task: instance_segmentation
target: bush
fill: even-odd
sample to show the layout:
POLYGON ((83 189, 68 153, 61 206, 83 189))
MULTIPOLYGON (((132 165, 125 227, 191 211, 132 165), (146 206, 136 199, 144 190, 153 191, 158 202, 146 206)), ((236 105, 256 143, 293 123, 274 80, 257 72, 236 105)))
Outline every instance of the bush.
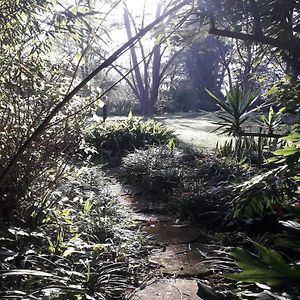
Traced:
POLYGON ((236 138, 232 138, 224 143, 222 146, 217 144, 216 149, 216 157, 230 158, 235 160, 238 162, 244 162, 256 165, 262 165, 272 155, 271 151, 277 150, 280 144, 277 138, 270 138, 260 137, 256 138, 252 137, 240 137, 236 138))
POLYGON ((133 151, 139 148, 143 148, 150 145, 161 144, 167 144, 172 141, 173 135, 172 131, 167 127, 161 123, 151 120, 147 120, 145 121, 140 118, 136 119, 132 118, 131 112, 126 120, 113 123, 109 125, 103 124, 97 126, 90 130, 86 138, 87 143, 91 146, 95 148, 101 158, 105 158, 121 157, 124 153, 133 151))
POLYGON ((234 188, 233 183, 237 180, 243 180, 245 176, 243 169, 236 164, 230 163, 224 160, 215 158, 210 155, 196 152, 190 149, 172 149, 163 146, 159 147, 153 147, 146 150, 138 150, 124 157, 122 165, 127 177, 133 182, 143 187, 146 192, 154 194, 156 199, 168 202, 168 207, 175 213, 179 214, 182 218, 191 219, 198 221, 205 221, 205 215, 210 218, 212 215, 216 216, 220 219, 224 217, 227 209, 227 205, 233 197, 234 188))

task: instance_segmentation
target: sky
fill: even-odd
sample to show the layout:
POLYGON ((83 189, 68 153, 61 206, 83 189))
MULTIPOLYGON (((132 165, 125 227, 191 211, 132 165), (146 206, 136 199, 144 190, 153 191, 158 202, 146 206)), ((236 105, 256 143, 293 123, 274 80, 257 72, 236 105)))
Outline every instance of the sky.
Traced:
MULTIPOLYGON (((138 23, 141 18, 143 14, 144 8, 144 1, 145 3, 145 14, 146 16, 145 21, 145 25, 149 24, 151 22, 155 19, 155 14, 156 6, 159 0, 125 0, 126 4, 128 8, 132 15, 136 18, 137 22, 138 23)), ((114 10, 109 17, 111 20, 123 23, 123 7, 122 0, 120 3, 114 10)), ((120 29, 122 30, 113 30, 113 31, 109 33, 111 34, 113 39, 116 43, 121 44, 127 40, 125 29, 120 29)))

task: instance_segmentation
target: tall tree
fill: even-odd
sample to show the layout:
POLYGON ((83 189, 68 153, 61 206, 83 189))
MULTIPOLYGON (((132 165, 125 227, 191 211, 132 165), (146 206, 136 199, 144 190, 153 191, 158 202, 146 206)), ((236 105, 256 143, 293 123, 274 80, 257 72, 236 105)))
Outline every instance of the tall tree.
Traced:
POLYGON ((173 101, 169 106, 170 110, 191 111, 204 110, 211 111, 215 110, 217 107, 211 100, 205 89, 213 90, 216 94, 221 95, 221 88, 223 83, 225 71, 225 64, 221 58, 227 54, 229 48, 226 44, 212 36, 207 36, 200 39, 198 36, 191 44, 187 46, 185 50, 180 56, 180 61, 176 70, 176 73, 170 85, 170 93, 173 101))
POLYGON ((210 24, 210 33, 218 36, 229 37, 257 44, 263 44, 269 46, 271 50, 279 51, 286 62, 288 67, 288 71, 296 78, 300 73, 300 23, 300 5, 298 0, 223 0, 219 1, 209 0, 198 0, 198 6, 200 11, 200 15, 205 18, 210 24))
MULTIPOLYGON (((149 44, 148 41, 144 43, 140 40, 136 46, 130 48, 131 69, 134 66, 134 70, 130 76, 126 76, 125 80, 140 103, 140 114, 149 117, 153 116, 156 104, 159 97, 159 90, 162 83, 168 70, 183 49, 182 47, 171 46, 167 31, 164 26, 160 26, 155 32, 155 36, 152 40, 152 45, 149 52, 145 51, 149 44), (164 43, 161 42, 165 39, 164 43)), ((132 38, 133 34, 137 34, 139 30, 139 27, 143 28, 145 13, 142 17, 141 23, 137 25, 127 6, 124 4, 124 24, 128 40, 132 38)), ((164 12, 163 2, 159 1, 156 8, 155 18, 159 18, 164 12)), ((120 68, 115 67, 118 73, 123 76, 124 74, 120 68)), ((171 18, 175 18, 173 14, 171 18)))

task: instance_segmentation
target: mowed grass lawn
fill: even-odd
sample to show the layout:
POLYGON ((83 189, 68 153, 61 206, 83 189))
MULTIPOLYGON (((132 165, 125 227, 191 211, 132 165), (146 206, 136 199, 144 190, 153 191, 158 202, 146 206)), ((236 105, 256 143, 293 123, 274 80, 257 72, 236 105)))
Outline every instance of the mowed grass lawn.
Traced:
POLYGON ((197 147, 209 149, 215 148, 217 143, 222 144, 229 138, 224 135, 218 134, 215 132, 213 132, 218 126, 212 122, 217 121, 213 113, 203 112, 198 112, 196 113, 183 113, 163 116, 154 118, 158 121, 162 122, 174 130, 176 135, 180 141, 184 143, 193 145, 197 147))
MULTIPOLYGON (((175 134, 180 141, 186 144, 192 145, 198 148, 203 148, 209 150, 214 149, 217 143, 222 145, 228 138, 227 136, 213 132, 218 126, 212 122, 217 120, 213 113, 202 111, 201 112, 191 113, 182 113, 170 114, 162 116, 156 116, 154 119, 165 124, 174 130, 175 134)), ((127 117, 113 116, 109 116, 107 120, 107 124, 116 121, 125 120, 127 117)), ((102 118, 99 118, 99 122, 101 122, 102 118)))

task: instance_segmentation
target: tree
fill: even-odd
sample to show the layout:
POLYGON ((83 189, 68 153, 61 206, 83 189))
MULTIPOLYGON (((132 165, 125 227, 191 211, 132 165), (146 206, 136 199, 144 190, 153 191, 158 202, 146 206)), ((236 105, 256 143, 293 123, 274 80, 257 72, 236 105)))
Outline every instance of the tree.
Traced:
POLYGON ((222 65, 221 57, 225 55, 229 48, 221 41, 211 36, 207 36, 203 41, 194 42, 188 49, 184 55, 184 68, 187 74, 188 82, 190 82, 190 88, 196 92, 198 100, 195 109, 212 110, 216 110, 216 106, 210 100, 205 90, 206 89, 212 90, 220 96, 223 82, 225 69, 223 63, 222 65))
MULTIPOLYGON (((164 24, 156 29, 154 41, 149 52, 146 52, 147 42, 144 43, 140 40, 136 46, 130 48, 130 53, 131 65, 134 69, 130 76, 124 76, 123 72, 120 67, 115 67, 115 69, 126 81, 140 104, 140 114, 149 117, 153 116, 155 108, 159 95, 159 90, 161 85, 164 80, 169 68, 174 62, 184 47, 171 46, 169 36, 164 24), (168 50, 170 54, 166 54, 168 50)), ((124 24, 128 40, 132 38, 133 34, 137 34, 140 30, 129 10, 125 4, 124 7, 124 24)), ((155 18, 159 18, 164 13, 162 1, 157 3, 155 18)), ((145 13, 142 17, 141 28, 143 28, 145 13)), ((175 18, 173 14, 171 18, 175 18)))
POLYGON ((234 0, 224 0, 220 1, 204 0, 198 0, 198 5, 201 17, 207 20, 210 25, 209 33, 219 36, 228 37, 253 43, 266 45, 270 47, 270 51, 278 51, 286 62, 288 67, 288 71, 296 78, 300 73, 300 41, 299 37, 300 29, 299 21, 300 17, 300 8, 299 1, 295 0, 287 0, 283 1, 279 0, 244 0, 240 1, 234 0))
MULTIPOLYGON (((33 180, 42 175, 50 177, 54 175, 49 162, 53 162, 52 158, 61 158, 61 154, 67 152, 68 146, 65 141, 77 142, 71 139, 71 132, 75 134, 78 126, 74 126, 78 121, 76 115, 89 105, 85 102, 84 106, 77 95, 98 73, 109 66, 135 42, 162 20, 185 5, 185 1, 170 9, 140 31, 127 42, 114 52, 92 72, 80 82, 75 80, 76 68, 73 75, 69 78, 64 72, 66 65, 60 65, 57 61, 53 62, 50 58, 52 47, 50 38, 59 30, 74 36, 72 21, 84 18, 85 14, 78 12, 74 13, 68 8, 65 14, 57 14, 63 17, 63 22, 55 23, 57 13, 53 8, 53 1, 43 2, 45 7, 40 5, 40 1, 10 1, 7 5, 3 5, 6 10, 0 12, 4 17, 4 24, 1 28, 0 37, 4 37, 0 44, 1 50, 0 58, 2 71, 1 102, 1 126, 1 153, 0 182, 1 212, 5 207, 12 211, 32 186, 33 180), (32 112, 32 105, 36 108, 32 112), (35 174, 33 179, 31 174, 35 174)), ((55 168, 64 169, 57 163, 55 168)), ((69 159, 67 154, 64 158, 69 159)))

